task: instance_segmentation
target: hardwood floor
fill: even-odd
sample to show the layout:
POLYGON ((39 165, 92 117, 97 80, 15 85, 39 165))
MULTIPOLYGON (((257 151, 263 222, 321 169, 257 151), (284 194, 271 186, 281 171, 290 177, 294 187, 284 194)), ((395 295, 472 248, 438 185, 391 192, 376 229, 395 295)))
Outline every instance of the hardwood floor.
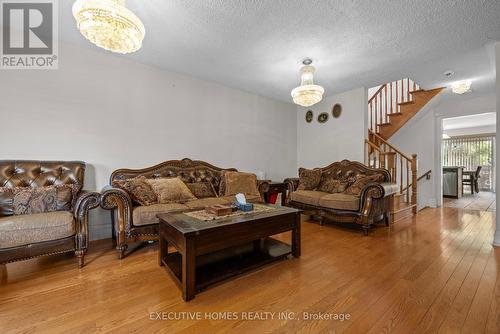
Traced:
MULTIPOLYGON (((156 245, 150 245, 139 249, 120 262, 108 241, 93 244, 85 268, 78 270, 75 259, 67 255, 44 258, 10 264, 0 270, 0 333, 92 333, 96 332, 241 333, 456 333, 500 333, 500 250, 491 247, 495 213, 450 208, 422 210, 417 217, 402 220, 390 228, 379 227, 366 238, 361 232, 335 226, 304 222, 302 230, 302 258, 283 261, 211 288, 199 294, 190 303, 183 302, 180 292, 163 268, 158 266, 156 245), (348 314, 349 320, 278 320, 278 312, 293 312, 298 319, 306 314, 348 314), (181 317, 198 316, 206 320, 150 320, 156 317, 156 312, 175 312, 161 315, 181 317), (253 314, 242 312, 260 312, 262 318, 276 312, 271 320, 243 320, 253 314), (232 315, 238 319, 222 320, 216 317, 232 315)), ((289 241, 289 235, 283 235, 281 239, 289 241)))
POLYGON ((472 195, 469 193, 465 193, 464 196, 458 199, 452 198, 443 198, 443 206, 448 207, 462 208, 465 209, 487 211, 496 211, 496 194, 492 192, 481 191, 472 195))

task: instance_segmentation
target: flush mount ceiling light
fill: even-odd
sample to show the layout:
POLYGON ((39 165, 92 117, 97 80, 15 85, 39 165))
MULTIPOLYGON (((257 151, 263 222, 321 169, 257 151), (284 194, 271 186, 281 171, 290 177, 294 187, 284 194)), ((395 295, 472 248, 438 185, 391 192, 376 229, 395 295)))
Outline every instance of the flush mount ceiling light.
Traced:
POLYGON ((73 4, 72 11, 77 23, 78 29, 84 37, 94 44, 100 47, 110 51, 124 54, 134 52, 140 49, 145 35, 145 28, 141 21, 133 12, 126 8, 124 0, 78 0, 73 4))
POLYGON ((465 81, 462 81, 453 83, 452 86, 452 92, 456 94, 462 94, 467 93, 471 91, 470 89, 472 82, 469 80, 465 81))
POLYGON ((295 104, 305 107, 311 106, 321 101, 323 96, 324 91, 323 87, 318 85, 314 85, 313 78, 315 69, 312 65, 312 60, 306 58, 303 62, 304 66, 300 69, 301 77, 301 85, 292 90, 291 95, 295 104))

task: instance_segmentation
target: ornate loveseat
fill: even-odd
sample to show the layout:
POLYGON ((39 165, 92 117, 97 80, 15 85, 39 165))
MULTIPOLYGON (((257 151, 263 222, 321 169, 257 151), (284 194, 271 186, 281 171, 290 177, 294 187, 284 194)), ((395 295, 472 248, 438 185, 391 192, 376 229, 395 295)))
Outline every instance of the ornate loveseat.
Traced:
POLYGON ((342 191, 333 193, 321 191, 317 189, 307 190, 301 190, 299 186, 299 178, 284 179, 288 189, 287 205, 293 207, 302 209, 307 213, 318 216, 321 225, 325 219, 343 223, 355 223, 361 225, 366 235, 374 222, 385 220, 386 225, 390 224, 390 214, 391 196, 398 190, 397 185, 390 183, 391 177, 388 170, 371 168, 356 161, 343 160, 322 168, 316 168, 315 171, 319 171, 321 176, 320 183, 330 178, 344 184, 347 188, 342 191), (360 187, 355 195, 349 192, 349 188, 360 176, 373 177, 380 179, 376 182, 370 181, 360 187))
MULTIPOLYGON (((113 172, 110 177, 110 185, 105 187, 101 193, 101 207, 108 210, 112 210, 111 214, 113 227, 113 235, 116 240, 116 247, 120 259, 124 257, 129 243, 141 241, 153 241, 158 239, 158 222, 157 214, 170 211, 177 210, 200 208, 217 204, 226 204, 234 202, 234 196, 201 198, 183 203, 156 204, 145 206, 139 205, 133 201, 127 192, 112 185, 116 182, 143 176, 149 179, 167 177, 179 177, 184 183, 210 182, 218 195, 221 181, 221 175, 223 171, 238 171, 233 168, 220 168, 203 161, 195 161, 185 158, 186 159, 167 161, 154 166, 142 169, 120 169, 113 172)), ((265 181, 257 181, 257 186, 260 196, 246 198, 251 202, 260 202, 264 194, 269 188, 269 183, 265 181)))
POLYGON ((0 186, 2 190, 0 194, 0 264, 42 256, 68 252, 74 252, 78 259, 79 267, 83 266, 88 244, 88 214, 89 210, 99 206, 100 198, 100 193, 82 191, 84 179, 85 163, 74 161, 20 161, 2 160, 0 164, 0 186), (39 189, 46 186, 59 186, 62 185, 74 185, 75 196, 68 200, 73 202, 52 212, 32 214, 14 215, 12 207, 14 199, 9 193, 15 190, 39 189))

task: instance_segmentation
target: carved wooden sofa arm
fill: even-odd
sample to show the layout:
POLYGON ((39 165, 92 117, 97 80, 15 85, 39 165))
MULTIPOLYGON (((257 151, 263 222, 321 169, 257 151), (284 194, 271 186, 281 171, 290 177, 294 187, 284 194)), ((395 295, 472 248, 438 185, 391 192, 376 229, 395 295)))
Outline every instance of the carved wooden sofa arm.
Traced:
POLYGON ((257 180, 257 188, 260 194, 261 199, 264 200, 265 196, 264 195, 269 191, 270 187, 270 181, 268 180, 257 180))
POLYGON ((75 254, 78 258, 79 262, 79 267, 83 267, 84 257, 87 251, 89 239, 88 216, 89 211, 99 206, 100 204, 100 194, 96 192, 86 191, 81 191, 76 200, 73 213, 75 220, 75 241, 76 249, 75 254))
MULTIPOLYGON (((368 220, 373 216, 372 211, 379 209, 373 207, 374 201, 385 198, 397 193, 398 189, 398 185, 393 183, 387 182, 382 183, 371 183, 366 185, 362 190, 360 196, 360 204, 362 216, 362 222, 365 234, 365 236, 368 232, 369 226, 373 223, 368 220)), ((387 217, 386 224, 388 225, 390 224, 389 217, 387 217)))
POLYGON ((287 194, 285 202, 288 205, 290 198, 290 194, 296 190, 297 190, 299 183, 299 178, 287 178, 282 182, 284 182, 287 188, 287 194))
POLYGON ((124 190, 110 186, 105 186, 102 190, 100 204, 103 209, 112 210, 112 222, 115 230, 116 244, 116 248, 119 252, 119 259, 123 258, 127 247, 127 239, 126 237, 130 230, 132 223, 132 202, 130 197, 124 190))

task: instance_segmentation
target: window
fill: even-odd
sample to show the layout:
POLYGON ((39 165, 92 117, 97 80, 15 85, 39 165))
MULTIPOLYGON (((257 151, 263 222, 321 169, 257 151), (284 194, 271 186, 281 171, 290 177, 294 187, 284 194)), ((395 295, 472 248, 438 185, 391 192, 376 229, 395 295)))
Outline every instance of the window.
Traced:
POLYGON ((442 147, 443 166, 463 166, 467 170, 476 170, 478 166, 482 166, 479 182, 479 189, 487 191, 494 191, 495 179, 495 149, 496 139, 495 135, 487 135, 481 136, 473 136, 455 137, 443 140, 442 147))

